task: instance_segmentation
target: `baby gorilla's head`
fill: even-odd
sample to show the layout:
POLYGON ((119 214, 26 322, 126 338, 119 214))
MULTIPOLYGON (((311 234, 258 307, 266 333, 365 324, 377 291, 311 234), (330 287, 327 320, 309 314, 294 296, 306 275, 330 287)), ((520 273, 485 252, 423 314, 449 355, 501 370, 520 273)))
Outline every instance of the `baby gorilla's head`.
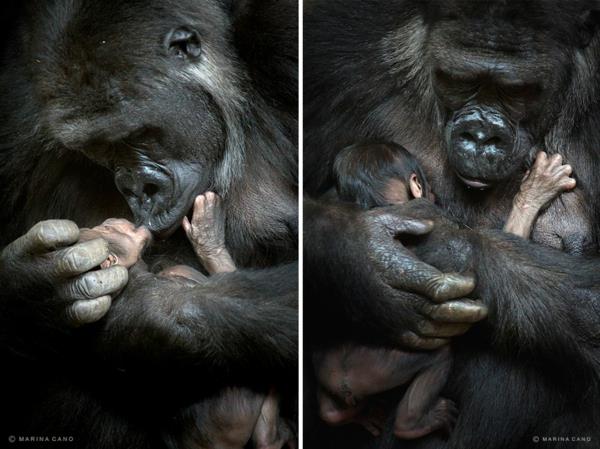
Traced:
POLYGON ((147 245, 151 242, 152 236, 148 229, 142 226, 136 228, 134 224, 124 219, 109 218, 100 225, 90 229, 82 228, 80 232, 80 241, 85 241, 97 238, 102 238, 107 241, 109 248, 109 258, 101 264, 101 268, 107 268, 112 265, 119 265, 129 268, 135 264, 141 257, 143 251, 147 245))
POLYGON ((423 172, 415 158, 404 148, 398 144, 385 142, 387 143, 363 143, 351 145, 343 149, 336 158, 334 164, 334 173, 337 191, 341 200, 355 203, 366 209, 382 206, 402 204, 412 199, 424 197, 432 199, 432 195, 428 186, 423 172))

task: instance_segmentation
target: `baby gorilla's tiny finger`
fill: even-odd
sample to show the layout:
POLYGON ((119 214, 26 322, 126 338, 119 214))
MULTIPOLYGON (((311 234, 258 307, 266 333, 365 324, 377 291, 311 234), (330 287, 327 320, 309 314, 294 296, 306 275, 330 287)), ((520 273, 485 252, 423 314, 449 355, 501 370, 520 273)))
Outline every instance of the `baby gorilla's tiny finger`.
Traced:
POLYGON ((187 216, 184 216, 183 220, 182 221, 182 228, 183 228, 185 233, 189 236, 189 235, 191 231, 191 224, 187 216))
POLYGON ((575 179, 571 178, 565 178, 559 182, 559 187, 560 187, 564 190, 571 190, 575 188, 577 183, 575 179))
POLYGON ((561 166, 563 159, 562 155, 558 154, 554 154, 549 158, 548 165, 548 169, 552 169, 556 167, 561 166))
POLYGON ((562 176, 568 176, 572 174, 572 166, 568 164, 564 165, 562 165, 558 167, 555 171, 555 175, 562 176))
POLYGON ((87 300, 79 300, 69 306, 66 312, 67 320, 74 326, 92 323, 98 321, 107 313, 110 308, 112 301, 110 296, 103 296, 103 297, 87 300))
POLYGON ((536 158, 533 165, 533 169, 539 168, 545 166, 548 158, 547 152, 541 151, 537 153, 536 158))
POLYGON ((205 213, 205 209, 206 199, 205 195, 198 195, 194 202, 194 206, 192 214, 192 218, 191 223, 193 224, 197 224, 201 222, 203 217, 205 213))
POLYGON ((56 289, 59 296, 65 299, 76 300, 89 300, 114 293, 120 290, 127 284, 128 278, 128 270, 124 267, 116 265, 106 269, 94 271, 86 273, 72 280, 63 283, 56 289))

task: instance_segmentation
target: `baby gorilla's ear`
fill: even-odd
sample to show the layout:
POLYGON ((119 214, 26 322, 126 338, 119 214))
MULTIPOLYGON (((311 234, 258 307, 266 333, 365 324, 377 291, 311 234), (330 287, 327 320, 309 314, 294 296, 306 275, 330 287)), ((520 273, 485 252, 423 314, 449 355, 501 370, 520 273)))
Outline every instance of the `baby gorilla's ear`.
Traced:
POLYGON ((423 188, 420 182, 416 173, 412 173, 409 178, 409 190, 411 194, 414 199, 421 198, 423 197, 423 188))

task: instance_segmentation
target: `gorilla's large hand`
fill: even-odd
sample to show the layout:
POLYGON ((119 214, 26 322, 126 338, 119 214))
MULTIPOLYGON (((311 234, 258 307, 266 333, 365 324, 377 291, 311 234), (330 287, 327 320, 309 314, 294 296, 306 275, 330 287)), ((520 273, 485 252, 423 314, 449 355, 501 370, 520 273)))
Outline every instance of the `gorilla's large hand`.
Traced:
POLYGON ((444 273, 421 261, 400 242, 399 236, 421 236, 433 230, 434 222, 408 215, 402 207, 382 208, 364 211, 337 205, 328 205, 307 201, 305 205, 305 264, 308 287, 307 304, 317 299, 310 296, 320 296, 337 299, 335 308, 345 308, 344 316, 357 317, 358 324, 369 336, 382 335, 391 343, 417 349, 434 349, 448 342, 447 338, 463 334, 472 324, 486 317, 487 310, 484 305, 467 299, 460 299, 472 292, 475 286, 473 278, 456 273, 444 273))
POLYGON ((16 298, 27 297, 33 294, 39 297, 40 292, 53 299, 52 311, 75 326, 97 321, 105 315, 111 304, 111 295, 124 287, 128 279, 127 268, 114 266, 104 270, 89 271, 97 267, 108 257, 109 252, 106 240, 98 239, 78 243, 80 231, 74 222, 66 220, 49 220, 37 223, 25 234, 8 245, 0 254, 0 279, 10 295, 16 298))

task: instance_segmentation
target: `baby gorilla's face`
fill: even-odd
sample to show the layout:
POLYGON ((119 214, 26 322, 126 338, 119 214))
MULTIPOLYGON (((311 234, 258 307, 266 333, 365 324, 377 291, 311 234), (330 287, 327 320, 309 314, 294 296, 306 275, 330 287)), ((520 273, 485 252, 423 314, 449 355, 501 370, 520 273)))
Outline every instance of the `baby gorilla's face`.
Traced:
POLYGON ((144 226, 136 228, 134 224, 124 219, 116 219, 112 218, 103 222, 102 224, 91 229, 81 229, 80 236, 80 241, 85 241, 97 238, 103 238, 108 242, 110 254, 109 259, 100 266, 103 268, 117 264, 129 268, 139 260, 144 249, 151 240, 151 233, 144 226))
POLYGON ((417 175, 414 173, 409 176, 408 182, 399 178, 392 178, 387 181, 383 194, 386 201, 389 205, 398 205, 403 204, 413 199, 420 198, 423 196, 423 189, 418 179, 417 175))
POLYGON ((391 178, 386 184, 384 192, 384 197, 386 201, 389 205, 396 205, 403 204, 407 202, 411 199, 411 195, 407 184, 403 181, 397 178, 391 178))

